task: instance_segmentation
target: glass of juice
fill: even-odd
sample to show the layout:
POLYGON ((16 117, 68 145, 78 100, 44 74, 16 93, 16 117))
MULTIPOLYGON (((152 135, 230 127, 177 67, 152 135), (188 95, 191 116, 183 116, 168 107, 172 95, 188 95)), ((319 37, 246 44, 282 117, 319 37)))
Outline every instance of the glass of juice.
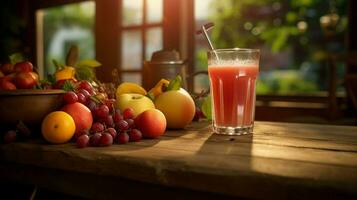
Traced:
POLYGON ((210 82, 210 86, 212 101, 213 131, 218 134, 235 135, 249 134, 253 132, 255 105, 255 95, 256 81, 259 69, 260 51, 257 49, 249 49, 233 48, 231 49, 217 49, 208 51, 208 70, 210 82))

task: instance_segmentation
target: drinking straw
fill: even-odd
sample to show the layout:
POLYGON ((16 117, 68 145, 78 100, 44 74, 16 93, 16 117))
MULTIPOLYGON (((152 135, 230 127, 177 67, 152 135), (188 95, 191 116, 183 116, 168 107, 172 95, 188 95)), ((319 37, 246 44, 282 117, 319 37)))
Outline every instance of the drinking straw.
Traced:
POLYGON ((202 32, 205 37, 208 43, 210 48, 214 53, 217 59, 217 61, 218 59, 219 61, 218 56, 214 50, 214 48, 210 39, 207 32, 209 29, 213 28, 214 24, 215 23, 210 22, 201 26, 201 30, 199 30, 195 33, 198 34, 202 34, 202 32))

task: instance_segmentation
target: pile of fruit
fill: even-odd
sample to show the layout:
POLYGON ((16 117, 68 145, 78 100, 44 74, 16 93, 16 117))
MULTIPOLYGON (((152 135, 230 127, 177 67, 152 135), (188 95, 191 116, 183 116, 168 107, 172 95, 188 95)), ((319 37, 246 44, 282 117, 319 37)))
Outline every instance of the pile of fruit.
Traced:
POLYGON ((48 142, 56 144, 69 142, 72 138, 79 148, 90 146, 109 146, 115 143, 120 144, 139 141, 143 138, 157 138, 165 133, 166 128, 172 128, 176 129, 183 128, 192 121, 195 114, 195 105, 193 100, 189 94, 180 86, 180 77, 170 81, 163 79, 153 88, 148 92, 139 85, 127 82, 120 84, 116 90, 116 99, 108 98, 105 92, 101 92, 100 87, 94 87, 89 81, 81 81, 74 83, 70 83, 73 90, 66 93, 63 96, 65 104, 59 111, 52 112, 46 116, 42 123, 42 135, 48 142))
MULTIPOLYGON (((109 91, 99 82, 95 78, 92 68, 101 65, 97 62, 92 60, 81 62, 76 66, 57 66, 57 70, 53 75, 44 80, 39 80, 38 75, 33 71, 33 67, 31 63, 27 61, 19 62, 14 65, 9 64, 5 64, 0 67, 1 70, 0 89, 12 90, 17 88, 26 89, 62 89, 67 91, 63 96, 64 105, 57 111, 49 113, 42 121, 41 131, 44 139, 50 143, 55 144, 66 143, 73 140, 79 148, 90 146, 109 146, 115 143, 120 144, 139 141, 143 138, 157 138, 164 134, 166 129, 181 129, 188 125, 195 118, 202 117, 202 113, 197 109, 194 101, 189 93, 181 87, 181 77, 179 76, 170 81, 163 79, 158 82, 151 90, 147 91, 138 84, 127 82, 122 83, 113 91, 109 91)), ((5 134, 4 141, 9 142, 14 141, 19 131, 9 131, 5 134)))
POLYGON ((8 90, 25 89, 29 89, 33 88, 38 84, 39 78, 38 74, 37 73, 33 71, 33 66, 31 62, 27 61, 22 61, 14 64, 8 63, 2 64, 0 67, 0 90, 8 90))

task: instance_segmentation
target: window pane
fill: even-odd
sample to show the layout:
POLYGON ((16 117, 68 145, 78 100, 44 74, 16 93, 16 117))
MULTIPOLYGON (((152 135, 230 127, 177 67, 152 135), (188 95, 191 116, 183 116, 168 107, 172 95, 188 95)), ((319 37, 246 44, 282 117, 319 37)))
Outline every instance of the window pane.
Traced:
POLYGON ((123 73, 122 76, 122 82, 131 82, 136 83, 140 85, 141 85, 142 80, 141 75, 140 73, 123 73))
POLYGON ((38 22, 42 23, 43 27, 43 62, 45 67, 44 72, 46 74, 53 74, 55 70, 51 60, 55 59, 61 63, 65 64, 66 55, 71 45, 74 44, 78 45, 79 49, 79 59, 87 59, 95 57, 94 40, 94 36, 93 32, 94 26, 94 22, 95 2, 81 2, 83 3, 78 3, 61 6, 40 10, 37 12, 38 22))
POLYGON ((122 25, 125 26, 134 25, 138 25, 142 24, 143 18, 143 0, 123 0, 123 18, 122 25))
POLYGON ((157 23, 162 21, 163 11, 163 0, 147 0, 147 12, 148 14, 147 19, 147 23, 157 23))
POLYGON ((142 64, 142 47, 141 32, 140 30, 138 31, 124 31, 122 35, 122 48, 121 46, 122 53, 122 57, 121 55, 122 61, 122 69, 140 69, 142 64))
MULTIPOLYGON (((328 60, 329 56, 342 54, 346 51, 347 15, 347 0, 335 1, 331 5, 322 0, 310 1, 286 1, 282 0, 274 1, 251 1, 211 0, 195 0, 195 11, 196 29, 208 21, 212 21, 216 26, 209 32, 214 48, 231 48, 235 47, 246 48, 257 48, 261 50, 260 73, 257 88, 257 94, 298 94, 324 92, 328 90, 329 76, 329 67, 328 60), (337 14, 331 14, 329 10, 334 10, 337 14)), ((199 34, 195 41, 196 49, 195 62, 195 70, 200 70, 207 67, 205 52, 209 48, 203 36, 199 34)), ((343 81, 344 67, 342 63, 337 68, 338 82, 343 81)), ((339 85, 338 91, 344 90, 339 85)))
POLYGON ((161 50, 163 45, 162 44, 163 37, 162 36, 162 29, 161 27, 159 28, 151 28, 147 30, 146 35, 146 60, 150 60, 151 58, 152 53, 156 51, 161 50))

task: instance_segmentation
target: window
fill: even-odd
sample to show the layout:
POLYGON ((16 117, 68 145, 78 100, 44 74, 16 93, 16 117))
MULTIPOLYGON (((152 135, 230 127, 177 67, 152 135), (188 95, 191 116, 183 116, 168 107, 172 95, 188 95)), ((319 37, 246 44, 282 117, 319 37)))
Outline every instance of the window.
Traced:
POLYGON ((37 60, 41 75, 53 74, 55 71, 55 67, 51 61, 54 59, 63 64, 65 64, 66 55, 71 45, 74 44, 78 45, 79 49, 79 59, 95 58, 94 35, 94 24, 95 4, 92 0, 87 2, 84 2, 69 4, 42 9, 37 10, 36 14, 37 36, 37 60))
POLYGON ((120 28, 121 42, 119 59, 121 60, 119 69, 120 71, 122 81, 126 81, 135 82, 141 84, 142 80, 141 76, 142 64, 144 60, 150 60, 151 56, 153 52, 162 49, 163 45, 163 0, 122 0, 122 12, 120 28))
MULTIPOLYGON (((216 48, 225 48, 236 47, 261 49, 261 56, 260 73, 257 88, 257 94, 297 95, 311 93, 315 94, 328 92, 330 78, 329 57, 346 51, 347 15, 347 0, 333 0, 327 1, 323 0, 307 1, 300 0, 292 1, 246 1, 224 0, 195 0, 195 13, 196 29, 208 21, 213 21, 216 25, 210 32, 212 42, 216 48)), ((201 70, 206 68, 205 53, 208 48, 206 42, 202 36, 195 36, 195 70, 201 70)), ((208 82, 207 78, 195 79, 195 90, 207 87, 208 82)), ((345 69, 344 63, 338 63, 337 68, 337 79, 342 81, 345 69)), ((337 90, 343 93, 344 89, 340 83, 337 90)))

